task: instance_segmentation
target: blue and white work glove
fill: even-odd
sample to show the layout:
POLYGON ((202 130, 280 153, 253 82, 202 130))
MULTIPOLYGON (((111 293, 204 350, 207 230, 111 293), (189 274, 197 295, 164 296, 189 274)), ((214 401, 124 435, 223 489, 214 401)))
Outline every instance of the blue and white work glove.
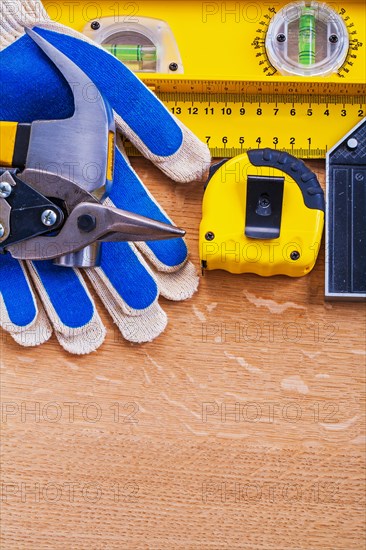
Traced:
MULTIPOLYGON (((24 32, 24 27, 31 27, 78 65, 91 79, 114 110, 117 130, 126 137, 150 160, 172 179, 185 182, 201 179, 209 166, 210 156, 207 147, 169 113, 163 104, 143 85, 139 79, 118 60, 80 34, 50 20, 39 0, 2 0, 0 7, 1 46, 0 61, 1 100, 0 120, 25 122, 67 118, 73 115, 73 98, 71 90, 58 70, 42 51, 24 32)), ((79 270, 55 266, 50 261, 18 262, 7 254, 0 258, 0 324, 19 343, 26 346, 38 345, 48 340, 53 330, 64 349, 72 353, 83 354, 96 350, 104 340, 105 329, 79 270)), ((167 316, 158 303, 159 295, 175 301, 190 298, 197 289, 198 279, 193 265, 187 261, 187 248, 182 238, 145 243, 103 243, 102 266, 85 270, 95 289, 124 337, 131 342, 150 342, 166 328, 167 316)), ((161 221, 170 221, 167 215, 155 201, 131 167, 123 151, 121 139, 117 139, 114 185, 109 199, 118 207, 161 221)))

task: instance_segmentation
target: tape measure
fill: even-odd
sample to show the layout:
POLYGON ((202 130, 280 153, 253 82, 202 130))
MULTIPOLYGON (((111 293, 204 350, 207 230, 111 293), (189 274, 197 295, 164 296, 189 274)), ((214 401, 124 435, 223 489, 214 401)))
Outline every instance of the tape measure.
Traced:
POLYGON ((203 270, 221 269, 235 274, 250 273, 266 276, 283 274, 293 277, 299 277, 308 274, 315 265, 323 232, 324 220, 324 194, 315 175, 307 168, 303 162, 284 152, 268 149, 258 149, 212 166, 203 200, 199 239, 201 265, 203 270))
MULTIPOLYGON (((241 154, 250 149, 270 147, 304 158, 325 158, 327 151, 366 115, 366 12, 363 0, 352 1, 341 4, 333 2, 227 2, 167 1, 142 0, 137 3, 112 3, 108 0, 102 0, 97 3, 75 2, 52 2, 44 1, 51 17, 88 35, 129 65, 163 101, 169 109, 201 139, 208 143, 213 156, 226 157, 241 154)), ((127 143, 128 154, 138 154, 127 143)))

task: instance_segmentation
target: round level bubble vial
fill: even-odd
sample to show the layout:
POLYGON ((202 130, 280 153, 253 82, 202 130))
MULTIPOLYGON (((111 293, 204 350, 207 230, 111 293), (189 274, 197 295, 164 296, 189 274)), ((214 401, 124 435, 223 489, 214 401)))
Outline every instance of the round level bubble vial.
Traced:
POLYGON ((341 16, 325 3, 300 1, 287 4, 273 17, 267 32, 265 44, 268 57, 272 65, 283 75, 312 76, 327 76, 337 72, 345 61, 349 47, 349 38, 346 26, 341 16))

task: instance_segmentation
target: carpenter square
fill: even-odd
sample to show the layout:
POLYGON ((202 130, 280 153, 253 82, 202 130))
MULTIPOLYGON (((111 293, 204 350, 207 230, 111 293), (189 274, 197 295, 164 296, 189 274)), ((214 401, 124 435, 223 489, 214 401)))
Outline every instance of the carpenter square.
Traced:
POLYGON ((326 191, 327 203, 326 226, 326 259, 325 282, 325 295, 327 299, 366 300, 366 117, 359 124, 328 152, 326 163, 326 191))

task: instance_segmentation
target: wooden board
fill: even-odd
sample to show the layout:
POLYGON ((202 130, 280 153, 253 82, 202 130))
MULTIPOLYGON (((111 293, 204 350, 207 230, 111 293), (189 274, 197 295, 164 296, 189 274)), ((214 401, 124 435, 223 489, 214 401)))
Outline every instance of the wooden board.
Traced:
MULTIPOLYGON (((212 271, 202 278, 198 294, 191 301, 176 303, 160 300, 170 319, 166 332, 152 344, 134 345, 124 342, 99 303, 108 332, 107 340, 98 352, 86 357, 74 357, 62 351, 55 339, 36 349, 21 349, 4 333, 1 340, 2 364, 2 549, 181 549, 347 550, 364 548, 365 506, 365 438, 364 407, 366 314, 364 304, 324 303, 324 249, 312 274, 302 279, 238 276, 212 271)), ((135 168, 177 223, 187 229, 192 261, 198 266, 198 235, 203 184, 175 185, 142 159, 133 159, 135 168)), ((309 164, 324 182, 323 162, 309 164)))

